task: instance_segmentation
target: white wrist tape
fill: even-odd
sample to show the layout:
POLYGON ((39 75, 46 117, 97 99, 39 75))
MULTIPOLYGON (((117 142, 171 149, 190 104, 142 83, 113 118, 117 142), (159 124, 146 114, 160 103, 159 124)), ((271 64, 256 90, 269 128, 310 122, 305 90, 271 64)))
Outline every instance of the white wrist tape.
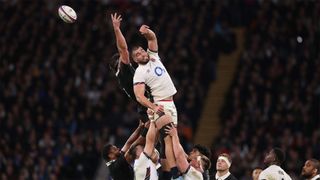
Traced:
POLYGON ((219 160, 224 160, 228 166, 229 169, 231 167, 231 163, 228 158, 223 156, 219 156, 218 159, 219 160))

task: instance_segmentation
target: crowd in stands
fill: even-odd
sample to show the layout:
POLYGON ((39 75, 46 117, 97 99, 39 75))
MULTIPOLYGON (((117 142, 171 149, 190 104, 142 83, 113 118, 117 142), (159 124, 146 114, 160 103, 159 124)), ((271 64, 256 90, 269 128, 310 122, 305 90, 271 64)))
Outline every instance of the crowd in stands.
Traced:
POLYGON ((257 167, 265 168, 261 163, 265 154, 270 147, 278 146, 286 151, 287 159, 283 166, 293 179, 298 179, 305 160, 312 158, 320 159, 320 39, 320 23, 319 19, 320 7, 319 1, 279 1, 275 4, 271 1, 264 1, 256 8, 254 17, 247 25, 245 50, 239 60, 238 69, 221 115, 222 130, 214 143, 212 147, 216 152, 225 151, 232 154, 234 166, 231 172, 240 179, 250 179, 251 170, 257 167))
POLYGON ((138 34, 138 27, 143 23, 148 24, 158 35, 159 53, 178 90, 175 99, 178 112, 180 138, 186 151, 190 149, 209 83, 215 80, 215 66, 219 52, 230 53, 234 48, 234 37, 230 29, 237 26, 246 26, 246 49, 239 60, 239 67, 221 115, 222 130, 213 145, 213 159, 222 152, 229 152, 233 159, 232 173, 240 179, 249 179, 252 169, 261 165, 262 159, 267 150, 274 146, 278 146, 286 150, 287 156, 285 168, 293 178, 298 176, 305 160, 309 158, 320 158, 320 41, 319 19, 320 5, 319 1, 264 1, 250 0, 200 1, 182 0, 170 1, 134 0, 83 0, 47 1, 0 0, 0 149, 0 179, 93 179, 101 158, 100 151, 105 142, 112 142, 118 146, 122 145, 138 124, 135 104, 128 99, 118 86, 118 83, 106 67, 106 61, 117 51, 109 18, 111 12, 120 12, 123 16, 123 25, 122 29, 130 47, 136 43, 142 43, 143 38, 138 34), (66 24, 57 16, 57 8, 64 3, 76 9, 78 20, 73 24, 66 24))
POLYGON ((117 11, 123 15, 123 31, 130 47, 134 44, 143 42, 137 28, 143 23, 148 24, 158 34, 159 48, 159 54, 172 77, 178 90, 175 98, 179 119, 179 128, 182 144, 187 151, 192 145, 192 140, 206 92, 206 88, 210 82, 215 79, 214 68, 219 51, 232 51, 232 37, 227 24, 213 23, 218 14, 213 13, 213 3, 209 1, 204 2, 179 0, 163 3, 159 1, 110 1, 106 0, 56 1, 25 1, 21 0, 11 1, 1 0, 0 5, 0 30, 1 34, 0 43, 0 151, 0 179, 34 178, 39 179, 71 179, 92 178, 101 159, 100 150, 105 143, 112 142, 121 147, 138 123, 135 104, 129 100, 119 87, 117 82, 106 66, 106 62, 117 51, 110 22, 110 14, 117 11), (58 17, 57 10, 61 4, 66 4, 74 8, 78 16, 78 20, 73 24, 66 24, 58 17), (205 65, 210 62, 210 66, 205 65))

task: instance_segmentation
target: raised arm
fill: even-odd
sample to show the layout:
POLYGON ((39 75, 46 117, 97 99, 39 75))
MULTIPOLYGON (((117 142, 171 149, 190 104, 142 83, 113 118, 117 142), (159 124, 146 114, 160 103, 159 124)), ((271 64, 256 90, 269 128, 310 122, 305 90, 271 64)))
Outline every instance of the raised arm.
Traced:
POLYGON ((155 122, 153 121, 151 122, 150 123, 149 129, 146 136, 146 143, 144 149, 144 151, 150 158, 154 150, 155 138, 157 129, 155 127, 155 122))
POLYGON ((122 148, 121 151, 125 153, 129 150, 130 146, 137 140, 140 134, 140 130, 143 128, 143 124, 140 120, 139 125, 137 128, 131 135, 128 139, 125 144, 122 148))
POLYGON ((117 48, 120 55, 120 60, 125 64, 129 64, 130 62, 129 57, 129 53, 126 41, 121 31, 120 26, 122 20, 121 15, 117 15, 117 13, 113 14, 111 14, 111 17, 114 31, 116 39, 117 48))
POLYGON ((189 164, 186 157, 185 158, 185 153, 179 141, 179 139, 177 131, 173 124, 167 128, 166 129, 167 134, 169 134, 172 138, 173 149, 175 158, 176 158, 176 163, 178 168, 181 173, 185 173, 188 169, 189 168, 189 164))
POLYGON ((158 49, 157 38, 155 34, 152 30, 149 29, 149 26, 145 25, 142 25, 139 30, 142 35, 147 39, 148 43, 148 49, 154 52, 158 52, 158 49))

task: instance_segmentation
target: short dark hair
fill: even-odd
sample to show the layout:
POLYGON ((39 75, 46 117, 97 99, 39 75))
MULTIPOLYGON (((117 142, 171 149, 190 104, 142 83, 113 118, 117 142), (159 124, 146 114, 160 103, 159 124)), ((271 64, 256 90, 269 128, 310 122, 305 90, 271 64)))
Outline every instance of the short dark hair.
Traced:
POLYGON ((273 151, 275 155, 276 160, 275 160, 280 166, 285 160, 285 153, 279 148, 274 148, 273 151))
POLYGON ((194 149, 198 150, 201 154, 209 158, 211 157, 211 153, 210 149, 202 145, 199 144, 195 144, 197 145, 194 145, 193 149, 194 149))
POLYGON ((102 157, 106 162, 110 161, 110 160, 109 156, 108 156, 113 145, 111 144, 108 144, 104 145, 104 146, 102 150, 102 157))
POLYGON ((310 160, 313 164, 315 169, 317 169, 317 174, 320 174, 320 162, 316 159, 309 159, 309 162, 310 160))
POLYGON ((252 169, 254 170, 258 170, 256 169, 262 170, 264 170, 260 167, 256 166, 256 167, 252 169))
POLYGON ((119 53, 115 53, 107 62, 108 67, 115 73, 117 70, 119 61, 120 55, 119 53))

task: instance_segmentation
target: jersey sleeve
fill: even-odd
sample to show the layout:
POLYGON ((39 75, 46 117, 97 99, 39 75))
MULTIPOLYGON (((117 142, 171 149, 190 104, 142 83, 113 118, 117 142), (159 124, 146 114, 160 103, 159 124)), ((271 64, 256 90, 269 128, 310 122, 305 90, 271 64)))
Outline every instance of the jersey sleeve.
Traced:
POLYGON ((148 161, 149 160, 147 156, 143 153, 141 153, 140 157, 135 161, 134 168, 136 170, 140 168, 142 168, 147 167, 148 161))
POLYGON ((267 180, 267 178, 265 172, 261 172, 258 178, 258 180, 267 180))
POLYGON ((153 58, 157 60, 160 60, 160 58, 158 54, 158 52, 152 51, 149 49, 147 49, 147 52, 151 58, 153 58))
POLYGON ((145 78, 143 72, 138 68, 137 68, 134 75, 133 79, 133 83, 134 85, 142 83, 145 83, 145 78))

